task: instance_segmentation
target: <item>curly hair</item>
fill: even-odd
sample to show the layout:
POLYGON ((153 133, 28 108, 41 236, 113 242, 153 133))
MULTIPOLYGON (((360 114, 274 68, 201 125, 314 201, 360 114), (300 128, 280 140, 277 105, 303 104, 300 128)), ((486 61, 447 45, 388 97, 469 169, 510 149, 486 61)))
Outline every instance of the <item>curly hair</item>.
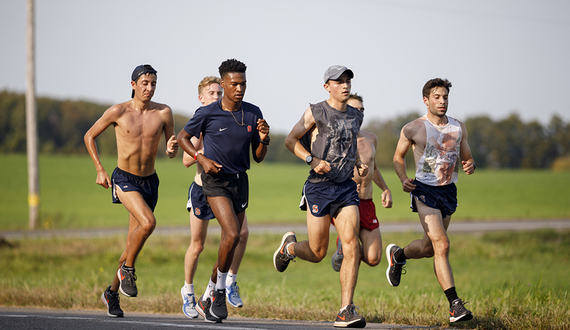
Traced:
POLYGON ((426 82, 426 83, 423 88, 422 93, 423 97, 429 98, 430 91, 434 88, 439 87, 443 87, 447 89, 448 93, 449 93, 451 86, 452 88, 452 84, 449 80, 445 79, 438 78, 434 78, 426 82))
POLYGON ((242 62, 236 59, 229 59, 223 62, 222 62, 218 69, 219 71, 220 77, 223 79, 226 74, 232 72, 245 73, 247 66, 242 62))

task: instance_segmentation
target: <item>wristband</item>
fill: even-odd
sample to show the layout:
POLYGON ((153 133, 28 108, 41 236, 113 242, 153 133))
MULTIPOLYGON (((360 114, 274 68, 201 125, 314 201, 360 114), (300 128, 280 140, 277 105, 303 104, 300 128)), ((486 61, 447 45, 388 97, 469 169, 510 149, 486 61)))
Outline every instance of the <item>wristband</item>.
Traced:
POLYGON ((197 151, 194 156, 194 160, 197 161, 197 157, 199 153, 199 151, 197 151))

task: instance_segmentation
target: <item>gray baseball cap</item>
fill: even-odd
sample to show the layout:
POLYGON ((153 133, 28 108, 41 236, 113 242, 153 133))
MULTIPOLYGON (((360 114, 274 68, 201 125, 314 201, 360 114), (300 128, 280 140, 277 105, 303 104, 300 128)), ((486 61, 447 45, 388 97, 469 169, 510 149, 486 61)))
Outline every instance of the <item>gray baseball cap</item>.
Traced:
POLYGON ((335 80, 339 78, 344 72, 348 72, 349 78, 353 79, 354 75, 353 71, 345 66, 337 65, 333 65, 328 68, 325 73, 323 78, 325 83, 326 83, 330 80, 335 80))

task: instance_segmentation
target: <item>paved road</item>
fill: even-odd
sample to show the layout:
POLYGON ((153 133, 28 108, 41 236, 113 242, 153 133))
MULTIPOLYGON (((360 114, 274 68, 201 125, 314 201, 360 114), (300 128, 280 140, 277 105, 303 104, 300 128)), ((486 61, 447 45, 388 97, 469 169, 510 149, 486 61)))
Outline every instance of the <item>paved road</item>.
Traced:
MULTIPOLYGON (((448 230, 450 232, 466 232, 477 233, 491 231, 532 230, 548 228, 559 230, 563 230, 570 229, 570 219, 551 219, 547 220, 524 220, 502 221, 486 221, 452 222, 448 230)), ((102 229, 62 229, 27 231, 22 230, 14 231, 0 231, 0 237, 6 240, 28 238, 65 237, 72 238, 85 238, 104 237, 112 235, 126 235, 126 227, 122 228, 102 229)), ((266 233, 281 234, 291 230, 297 233, 306 233, 307 229, 305 224, 282 225, 284 224, 275 225, 271 224, 263 225, 250 224, 250 234, 262 234, 266 233)), ((381 224, 380 228, 383 233, 396 232, 422 232, 423 230, 419 222, 394 223, 381 224)), ((189 226, 175 227, 166 227, 158 225, 153 233, 153 236, 168 236, 189 235, 189 226)), ((209 229, 209 233, 219 233, 220 228, 217 222, 212 222, 209 229)))
MULTIPOLYGON (((54 330, 59 329, 66 330, 70 329, 97 330, 101 329, 108 330, 118 329, 125 330, 147 330, 162 329, 166 330, 183 328, 190 329, 249 330, 295 330, 318 329, 333 329, 333 322, 301 321, 293 321, 231 317, 226 320, 221 324, 209 324, 200 319, 190 319, 182 315, 165 315, 151 314, 129 313, 127 318, 108 318, 105 313, 90 311, 70 311, 45 309, 13 308, 0 307, 0 329, 44 329, 54 330)), ((365 329, 380 329, 384 330, 391 329, 441 329, 437 327, 426 327, 388 324, 368 323, 365 329)))

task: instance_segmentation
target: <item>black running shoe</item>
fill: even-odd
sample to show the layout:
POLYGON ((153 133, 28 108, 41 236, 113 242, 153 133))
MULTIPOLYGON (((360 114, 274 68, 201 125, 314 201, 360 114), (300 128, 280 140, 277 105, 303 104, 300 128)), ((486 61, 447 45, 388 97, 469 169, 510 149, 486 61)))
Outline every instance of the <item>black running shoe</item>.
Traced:
POLYGON ((210 314, 215 317, 221 319, 226 319, 228 315, 226 301, 226 289, 220 289, 218 290, 214 290, 212 299, 212 303, 210 307, 210 314))
POLYGON ((107 315, 110 317, 123 317, 124 313, 120 307, 119 298, 119 293, 110 291, 110 285, 103 293, 100 298, 107 308, 107 315))
POLYGON ((391 286, 397 287, 400 283, 402 272, 405 274, 405 269, 402 268, 406 263, 406 261, 400 263, 396 261, 394 257, 394 253, 401 249, 400 247, 394 244, 389 244, 386 249, 386 254, 388 263, 388 267, 386 272, 386 276, 388 281, 391 286))
POLYGON ((198 300, 197 304, 196 305, 196 309, 201 316, 204 317, 204 321, 208 323, 222 323, 222 320, 211 315, 210 312, 211 299, 209 298, 208 297, 206 301, 203 301, 203 294, 198 300))
POLYGON ((360 316, 356 313, 354 304, 351 304, 347 306, 342 310, 338 314, 334 323, 334 327, 353 328, 364 328, 366 325, 366 321, 364 317, 360 316))
POLYGON ((460 299, 455 299, 451 304, 449 312, 450 314, 450 322, 456 322, 472 320, 473 316, 472 312, 466 309, 462 300, 460 299))
POLYGON ((285 233, 282 239, 281 244, 274 254, 273 260, 274 266, 277 271, 282 272, 286 270, 288 266, 289 262, 295 258, 295 256, 292 256, 287 252, 286 247, 289 243, 296 242, 296 236, 294 232, 290 231, 290 232, 285 233))
POLYGON ((120 281, 119 291, 123 294, 128 297, 136 297, 138 293, 137 287, 136 286, 136 282, 137 278, 135 274, 135 268, 129 268, 125 267, 125 261, 118 270, 117 274, 120 281))

